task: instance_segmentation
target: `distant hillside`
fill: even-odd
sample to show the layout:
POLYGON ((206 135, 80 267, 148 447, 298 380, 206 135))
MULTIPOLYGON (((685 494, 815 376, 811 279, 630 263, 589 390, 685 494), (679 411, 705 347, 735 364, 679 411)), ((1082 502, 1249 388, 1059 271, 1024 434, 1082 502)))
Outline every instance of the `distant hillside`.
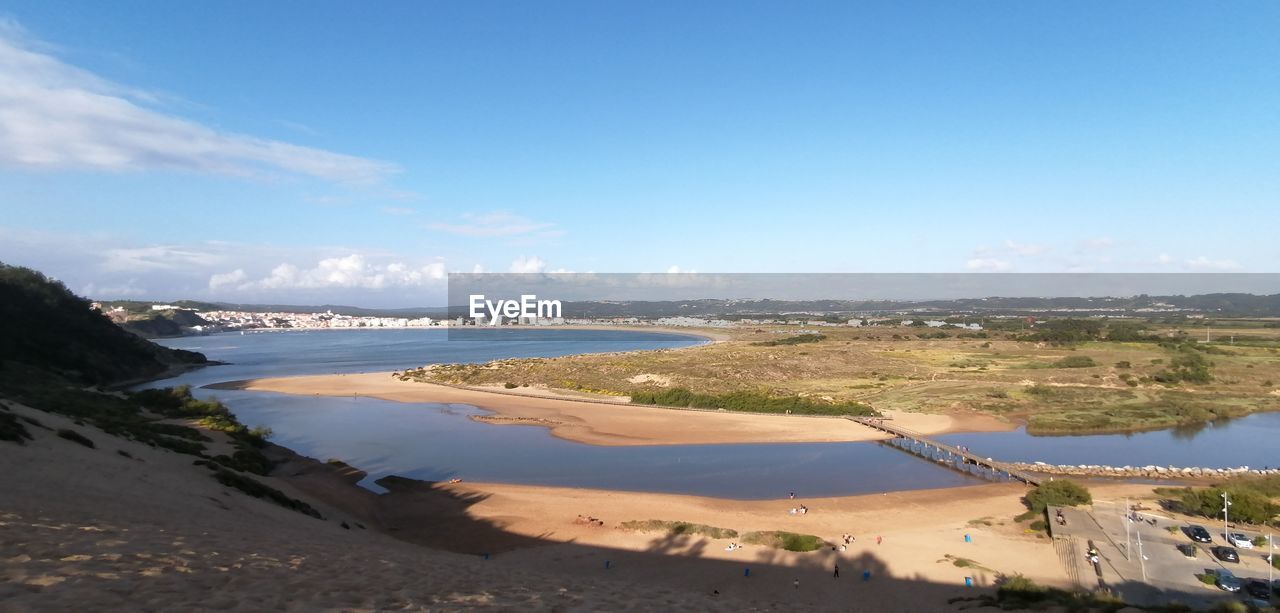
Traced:
POLYGON ((127 332, 90 307, 90 302, 73 294, 62 284, 30 269, 0 264, 0 376, 0 382, 19 373, 28 373, 33 370, 58 376, 72 383, 101 385, 160 375, 174 366, 205 363, 207 358, 198 353, 164 348, 127 332))
POLYGON ((127 330, 145 338, 162 338, 184 336, 184 329, 199 326, 211 326, 210 322, 201 317, 193 311, 181 310, 165 310, 142 316, 134 316, 122 322, 116 322, 127 330))

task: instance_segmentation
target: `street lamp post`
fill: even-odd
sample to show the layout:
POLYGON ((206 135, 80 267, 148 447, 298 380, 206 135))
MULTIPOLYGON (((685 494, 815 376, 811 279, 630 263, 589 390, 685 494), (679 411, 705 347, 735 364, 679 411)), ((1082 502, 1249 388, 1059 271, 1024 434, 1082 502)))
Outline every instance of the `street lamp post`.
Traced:
POLYGON ((1223 535, 1224 541, 1230 542, 1229 535, 1228 521, 1229 509, 1232 503, 1230 502, 1228 493, 1224 492, 1221 495, 1224 501, 1223 509, 1224 517, 1224 531, 1223 535))

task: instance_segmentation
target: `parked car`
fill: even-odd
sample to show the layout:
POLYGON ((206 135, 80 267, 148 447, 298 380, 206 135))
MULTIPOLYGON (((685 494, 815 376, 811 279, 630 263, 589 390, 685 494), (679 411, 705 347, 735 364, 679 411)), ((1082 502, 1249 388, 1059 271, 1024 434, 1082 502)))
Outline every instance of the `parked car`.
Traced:
POLYGON ((1238 552, 1234 548, 1225 546, 1216 546, 1211 549, 1211 551, 1215 557, 1224 562, 1240 563, 1238 552))
POLYGON ((1215 585, 1224 591, 1236 593, 1242 590, 1242 582, 1232 573, 1228 570, 1222 569, 1216 572, 1215 585))
POLYGON ((1187 528, 1187 535, 1194 541, 1205 543, 1209 543, 1213 541, 1210 534, 1203 526, 1197 525, 1192 525, 1187 528))
POLYGON ((1253 549, 1253 544, 1250 538, 1245 534, 1237 532, 1226 533, 1226 540, 1231 545, 1238 548, 1249 549, 1253 549))
POLYGON ((1265 602, 1270 600, 1272 589, 1268 582, 1258 579, 1250 579, 1244 583, 1244 590, 1252 597, 1265 602))

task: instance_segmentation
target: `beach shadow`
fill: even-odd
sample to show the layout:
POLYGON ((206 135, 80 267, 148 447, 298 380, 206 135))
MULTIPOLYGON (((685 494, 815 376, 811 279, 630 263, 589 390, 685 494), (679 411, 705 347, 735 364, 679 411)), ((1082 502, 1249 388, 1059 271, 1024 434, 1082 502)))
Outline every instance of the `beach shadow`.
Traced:
MULTIPOLYGON (((479 556, 496 568, 535 568, 550 575, 580 579, 605 578, 667 587, 675 593, 701 593, 715 598, 740 599, 754 603, 780 603, 818 610, 827 609, 897 611, 976 609, 1013 603, 1034 607, 1050 596, 1037 591, 1023 593, 1008 586, 1009 577, 977 568, 952 585, 920 576, 892 576, 892 554, 877 550, 841 552, 825 547, 815 552, 799 553, 749 544, 733 559, 705 557, 717 541, 693 534, 663 534, 652 539, 642 552, 551 539, 555 534, 523 535, 508 531, 503 521, 469 515, 470 509, 490 496, 464 492, 445 484, 391 476, 376 481, 388 491, 381 495, 356 486, 365 473, 339 463, 322 463, 296 456, 276 471, 298 489, 368 521, 371 527, 400 540, 429 547, 479 556)), ((1171 590, 1130 582, 1107 587, 1132 602, 1145 605, 1175 602, 1204 608, 1233 597, 1204 589, 1171 590)))

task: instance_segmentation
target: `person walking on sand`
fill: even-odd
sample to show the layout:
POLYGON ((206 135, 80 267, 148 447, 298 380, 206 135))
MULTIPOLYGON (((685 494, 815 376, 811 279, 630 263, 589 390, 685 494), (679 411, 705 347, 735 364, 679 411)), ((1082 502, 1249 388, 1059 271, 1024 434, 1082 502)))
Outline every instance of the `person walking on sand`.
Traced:
POLYGON ((882 536, 879 536, 879 534, 876 538, 877 545, 880 545, 882 542, 882 536))
POLYGON ((835 563, 834 568, 833 578, 839 578, 839 567, 838 563, 835 563))

